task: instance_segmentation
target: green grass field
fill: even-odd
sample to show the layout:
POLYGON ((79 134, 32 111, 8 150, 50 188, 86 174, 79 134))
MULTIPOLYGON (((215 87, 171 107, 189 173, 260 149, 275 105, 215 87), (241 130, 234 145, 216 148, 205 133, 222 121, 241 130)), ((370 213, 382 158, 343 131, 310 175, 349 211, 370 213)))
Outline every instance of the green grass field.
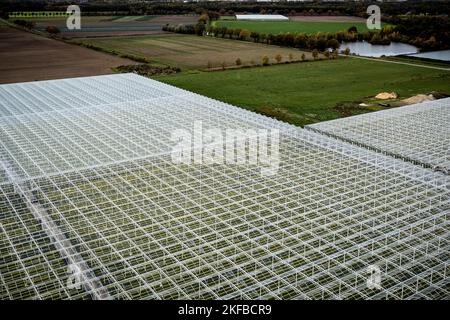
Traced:
POLYGON ((437 91, 450 94, 450 72, 353 58, 343 58, 338 60, 330 60, 226 71, 222 72, 200 72, 193 74, 181 74, 173 76, 157 77, 161 81, 220 100, 252 110, 264 113, 297 125, 304 125, 320 121, 329 120, 348 115, 384 109, 377 107, 350 110, 350 114, 345 114, 335 108, 337 103, 357 101, 368 101, 369 97, 383 91, 396 91, 400 96, 400 100, 416 94, 437 91))
POLYGON ((309 34, 320 32, 331 32, 344 31, 353 26, 357 27, 359 32, 368 31, 365 22, 326 22, 304 21, 252 21, 220 20, 214 22, 213 25, 220 27, 225 27, 235 29, 245 29, 258 32, 275 34, 279 33, 288 32, 294 33, 299 32, 303 32, 309 34))

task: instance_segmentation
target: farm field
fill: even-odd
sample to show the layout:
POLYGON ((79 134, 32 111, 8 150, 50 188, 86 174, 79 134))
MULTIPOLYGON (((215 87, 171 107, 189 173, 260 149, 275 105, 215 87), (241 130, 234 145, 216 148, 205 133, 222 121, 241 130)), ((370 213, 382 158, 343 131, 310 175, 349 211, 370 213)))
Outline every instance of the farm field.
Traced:
POLYGON ((19 11, 17 12, 10 12, 9 15, 10 18, 19 18, 21 19, 26 18, 30 18, 37 17, 35 18, 44 17, 55 17, 68 16, 69 14, 65 11, 19 11))
POLYGON ((112 73, 112 68, 122 65, 134 64, 134 62, 127 59, 124 59, 81 47, 75 46, 22 31, 4 26, 0 26, 0 83, 9 83, 63 78, 70 77, 88 76, 112 73))
POLYGON ((256 32, 277 34, 278 33, 288 32, 295 33, 301 32, 309 34, 320 32, 330 32, 345 31, 354 25, 360 33, 368 30, 365 22, 357 21, 352 22, 348 21, 343 22, 337 21, 247 21, 225 20, 219 20, 212 23, 213 25, 219 27, 224 27, 234 29, 245 29, 256 32))
POLYGON ((66 26, 66 17, 49 17, 29 18, 25 19, 36 23, 35 30, 44 31, 48 25, 55 25, 61 31, 61 35, 67 39, 87 37, 121 36, 132 35, 155 34, 166 33, 162 30, 162 26, 168 23, 176 24, 180 23, 187 24, 195 23, 199 17, 193 15, 168 15, 164 16, 82 16, 81 23, 82 30, 68 30, 66 26))
POLYGON ((335 106, 339 103, 357 101, 364 101, 382 91, 394 91, 399 94, 399 98, 403 99, 416 94, 437 91, 450 94, 450 72, 353 58, 342 58, 342 59, 274 66, 209 73, 199 72, 195 74, 181 74, 173 76, 157 77, 158 80, 216 99, 262 113, 301 126, 308 124, 337 118, 348 115, 384 109, 383 107, 357 108, 343 111, 335 106))
POLYGON ((273 64, 276 55, 280 54, 284 61, 289 59, 289 55, 292 55, 293 60, 300 60, 303 52, 307 59, 313 58, 309 52, 304 52, 295 49, 285 48, 249 42, 209 37, 201 37, 192 35, 166 34, 168 35, 150 36, 120 37, 79 39, 74 41, 103 48, 108 51, 114 51, 123 54, 131 54, 136 56, 148 58, 157 63, 188 69, 206 69, 210 64, 210 67, 220 67, 224 62, 226 66, 232 66, 236 65, 236 59, 241 59, 243 65, 250 64, 260 64, 263 56, 268 56, 273 64))

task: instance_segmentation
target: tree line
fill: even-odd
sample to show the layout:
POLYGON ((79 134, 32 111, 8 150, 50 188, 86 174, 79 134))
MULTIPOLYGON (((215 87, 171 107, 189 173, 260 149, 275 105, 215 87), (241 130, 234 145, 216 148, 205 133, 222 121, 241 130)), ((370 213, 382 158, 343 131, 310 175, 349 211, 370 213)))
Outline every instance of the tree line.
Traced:
POLYGON ((429 50, 450 49, 450 21, 448 16, 440 15, 436 16, 426 15, 403 15, 399 16, 395 16, 385 19, 385 21, 394 25, 395 25, 395 31, 401 35, 401 42, 412 44, 425 50, 429 50))
POLYGON ((216 27, 209 22, 218 19, 219 15, 213 13, 209 11, 201 15, 197 24, 193 25, 172 25, 168 24, 163 26, 163 30, 172 32, 188 34, 195 34, 200 36, 207 35, 215 37, 257 42, 297 48, 323 51, 328 48, 337 50, 342 42, 366 41, 372 44, 387 45, 393 42, 400 42, 414 45, 422 49, 422 51, 433 50, 446 49, 450 48, 450 27, 449 18, 444 16, 405 16, 392 18, 388 22, 394 24, 383 27, 381 30, 375 30, 359 32, 355 26, 351 27, 347 30, 330 33, 319 32, 315 34, 297 33, 280 33, 276 34, 264 33, 242 29, 232 29, 224 27, 216 27))
MULTIPOLYGON (((223 27, 218 27, 210 26, 202 23, 198 23, 194 25, 172 25, 168 24, 163 27, 163 30, 166 31, 187 34, 195 34, 201 36, 206 35, 221 38, 225 38, 246 41, 252 41, 257 43, 261 43, 312 50, 316 49, 323 53, 327 48, 334 49, 338 49, 340 45, 339 41, 336 38, 336 34, 330 33, 318 33, 313 35, 309 35, 305 33, 282 33, 276 34, 255 32, 244 29, 234 29, 223 27)), ((342 35, 346 35, 348 33, 342 33, 342 35)), ((345 37, 350 39, 350 36, 345 37)))
MULTIPOLYGON (((369 1, 353 2, 224 2, 219 1, 205 2, 129 2, 124 0, 106 1, 92 1, 80 4, 83 15, 139 15, 162 14, 201 14, 207 12, 210 21, 221 15, 232 15, 236 13, 258 13, 294 15, 349 15, 367 17, 366 11, 368 4, 375 3, 381 7, 382 21, 395 25, 394 29, 387 32, 373 33, 357 33, 357 40, 365 40, 375 44, 387 44, 392 41, 412 44, 424 50, 450 49, 450 25, 448 16, 450 12, 450 1, 433 1, 411 0, 402 3, 369 1)), ((0 17, 7 18, 8 12, 19 11, 65 11, 70 1, 52 1, 39 0, 35 1, 7 1, 0 3, 0 17)), ((197 34, 202 35, 207 26, 196 25, 179 28, 175 32, 197 34)), ((344 36, 345 41, 357 41, 352 37, 344 36)), ((274 41, 284 43, 279 37, 274 41)), ((342 38, 342 35, 336 35, 338 41, 342 41, 338 37, 342 38)), ((171 26, 166 29, 177 28, 171 26)), ((213 36, 217 33, 213 31, 213 36)), ((260 38, 264 38, 263 34, 260 38)))
MULTIPOLYGON (((184 14, 200 13, 207 10, 230 14, 250 12, 257 13, 267 13, 315 15, 343 15, 366 16, 366 9, 369 4, 376 4, 381 7, 381 12, 386 16, 393 16, 406 13, 436 15, 450 15, 450 2, 443 0, 426 1, 420 0, 410 0, 400 3, 371 1, 367 0, 355 2, 351 1, 326 1, 296 2, 280 1, 268 2, 246 1, 237 2, 227 1, 201 1, 197 2, 167 1, 137 1, 117 0, 105 1, 99 0, 80 3, 81 11, 86 14, 93 13, 120 12, 125 15, 184 14)), ((8 12, 17 11, 64 11, 73 1, 36 0, 32 1, 10 1, 0 2, 0 11, 8 12)))
POLYGON ((261 43, 312 50, 316 49, 322 52, 328 49, 337 50, 342 42, 366 41, 373 44, 387 44, 394 42, 407 41, 394 27, 387 26, 378 31, 374 31, 358 32, 356 27, 352 27, 345 31, 339 31, 334 33, 326 32, 317 32, 316 34, 298 33, 290 33, 290 32, 274 34, 270 33, 264 33, 236 28, 216 27, 200 22, 194 25, 172 25, 168 24, 163 27, 164 31, 186 34, 195 34, 201 36, 206 35, 216 37, 261 43))

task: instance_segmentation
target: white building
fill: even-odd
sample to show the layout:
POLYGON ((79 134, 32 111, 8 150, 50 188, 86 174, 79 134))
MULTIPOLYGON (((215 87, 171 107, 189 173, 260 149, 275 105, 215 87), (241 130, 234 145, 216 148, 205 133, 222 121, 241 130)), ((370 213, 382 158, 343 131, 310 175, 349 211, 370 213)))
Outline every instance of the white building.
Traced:
POLYGON ((289 21, 289 18, 285 16, 281 15, 273 14, 250 14, 242 15, 238 14, 237 16, 236 14, 236 20, 246 20, 265 21, 269 21, 267 20, 274 21, 289 21))

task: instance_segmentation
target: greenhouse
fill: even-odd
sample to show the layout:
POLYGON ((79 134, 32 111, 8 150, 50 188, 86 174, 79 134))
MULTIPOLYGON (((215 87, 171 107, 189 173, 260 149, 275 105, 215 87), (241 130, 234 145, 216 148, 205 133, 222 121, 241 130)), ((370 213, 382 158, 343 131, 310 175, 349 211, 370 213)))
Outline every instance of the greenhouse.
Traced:
POLYGON ((236 20, 260 21, 287 21, 290 19, 286 16, 285 16, 277 14, 237 14, 236 16, 236 20))
POLYGON ((450 173, 450 98, 438 100, 371 113, 324 122, 308 126, 309 129, 322 133, 403 159, 425 167, 446 173, 450 173))
POLYGON ((321 134, 289 125, 264 116, 133 74, 103 76, 0 85, 0 298, 5 299, 436 299, 449 298, 449 224, 450 190, 444 173, 321 134), (279 169, 274 175, 262 175, 258 164, 178 164, 170 157, 173 146, 172 133, 177 129, 191 130, 199 120, 204 128, 221 129, 279 130, 279 169))

